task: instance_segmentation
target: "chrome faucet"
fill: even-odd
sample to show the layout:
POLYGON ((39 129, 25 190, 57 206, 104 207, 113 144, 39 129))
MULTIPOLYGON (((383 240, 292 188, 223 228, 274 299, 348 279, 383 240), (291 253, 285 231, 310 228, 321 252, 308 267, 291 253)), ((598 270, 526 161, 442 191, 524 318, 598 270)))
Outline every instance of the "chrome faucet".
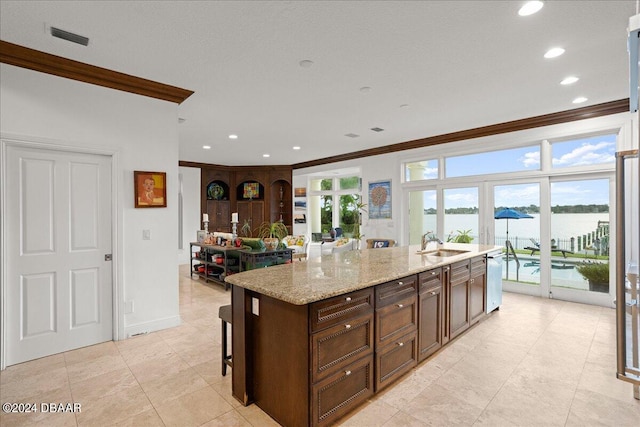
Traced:
POLYGON ((429 242, 436 242, 441 245, 443 244, 443 241, 436 236, 433 232, 427 232, 422 236, 421 243, 421 249, 423 252, 426 248, 429 242))

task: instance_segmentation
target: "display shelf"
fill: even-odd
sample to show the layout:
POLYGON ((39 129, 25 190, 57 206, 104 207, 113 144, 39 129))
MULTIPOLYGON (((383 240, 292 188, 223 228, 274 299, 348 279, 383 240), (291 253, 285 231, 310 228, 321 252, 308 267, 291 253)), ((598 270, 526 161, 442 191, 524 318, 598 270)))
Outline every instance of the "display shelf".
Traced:
POLYGON ((191 257, 191 278, 195 275, 205 280, 220 284, 224 286, 226 291, 231 286, 223 280, 225 277, 240 271, 240 261, 239 248, 213 245, 207 245, 195 242, 190 243, 191 257), (202 266, 202 271, 197 270, 202 266))

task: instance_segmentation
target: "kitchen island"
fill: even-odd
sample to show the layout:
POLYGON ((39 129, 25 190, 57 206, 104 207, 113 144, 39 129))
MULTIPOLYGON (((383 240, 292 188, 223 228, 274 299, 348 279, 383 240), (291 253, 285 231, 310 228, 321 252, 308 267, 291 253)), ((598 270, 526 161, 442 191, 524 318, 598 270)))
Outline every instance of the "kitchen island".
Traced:
POLYGON ((284 426, 326 425, 334 422, 378 391, 382 390, 485 316, 486 298, 486 254, 496 250, 496 246, 464 244, 432 245, 419 255, 417 246, 370 249, 332 254, 286 265, 244 272, 227 277, 226 281, 232 284, 233 353, 232 394, 245 405, 254 403, 284 426))

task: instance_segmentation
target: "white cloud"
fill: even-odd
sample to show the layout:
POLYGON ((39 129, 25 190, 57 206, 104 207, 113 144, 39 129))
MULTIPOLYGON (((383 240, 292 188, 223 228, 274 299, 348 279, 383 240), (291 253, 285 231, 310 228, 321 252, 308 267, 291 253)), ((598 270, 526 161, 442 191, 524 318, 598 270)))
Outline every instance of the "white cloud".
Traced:
POLYGON ((525 167, 527 168, 532 167, 536 167, 540 165, 540 152, 538 151, 534 151, 536 152, 531 152, 525 153, 524 157, 520 159, 525 167))
POLYGON ((615 148, 615 142, 604 142, 594 143, 596 144, 586 143, 563 155, 558 158, 553 157, 552 161, 554 166, 577 166, 611 162, 615 161, 615 156, 614 152, 615 148))

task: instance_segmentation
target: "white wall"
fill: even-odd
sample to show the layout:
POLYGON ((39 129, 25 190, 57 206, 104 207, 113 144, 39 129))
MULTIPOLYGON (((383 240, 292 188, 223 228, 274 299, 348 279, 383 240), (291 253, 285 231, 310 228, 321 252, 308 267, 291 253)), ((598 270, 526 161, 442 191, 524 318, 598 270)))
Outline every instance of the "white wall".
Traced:
POLYGON ((177 104, 96 86, 7 65, 0 64, 0 132, 4 135, 18 136, 22 139, 46 139, 56 144, 116 151, 118 187, 116 225, 118 232, 114 248, 117 270, 113 276, 119 293, 117 302, 119 318, 117 338, 121 339, 133 334, 174 326, 180 324, 178 295, 177 238, 177 195, 178 155, 177 104), (167 172, 167 208, 134 209, 133 170, 167 172), (133 302, 134 312, 124 315, 124 301, 133 302), (142 232, 150 229, 151 240, 142 240, 142 232))
POLYGON ((200 209, 201 179, 201 168, 179 167, 179 173, 182 177, 183 213, 183 222, 182 226, 183 232, 182 242, 184 248, 178 251, 178 264, 188 264, 190 261, 190 248, 189 243, 196 241, 196 231, 202 229, 200 209))

